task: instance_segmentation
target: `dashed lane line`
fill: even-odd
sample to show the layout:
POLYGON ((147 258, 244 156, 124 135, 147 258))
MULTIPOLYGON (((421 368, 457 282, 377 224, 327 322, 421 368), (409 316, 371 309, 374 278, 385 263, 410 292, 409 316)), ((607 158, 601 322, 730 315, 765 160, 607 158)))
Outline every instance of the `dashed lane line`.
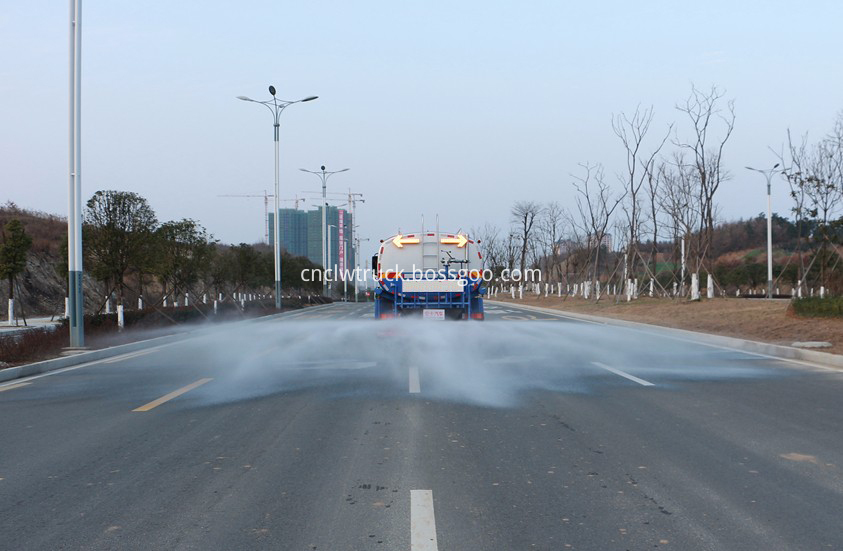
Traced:
POLYGON ((411 490, 411 551, 438 551, 432 490, 411 490))
POLYGON ((26 382, 24 383, 20 383, 9 385, 2 387, 0 387, 0 392, 2 392, 26 386, 27 386, 31 383, 26 382))
POLYGON ((409 368, 409 393, 420 393, 420 386, 419 371, 418 367, 413 366, 409 368))
POLYGON ((133 410, 133 412, 146 412, 185 393, 213 380, 212 378, 204 378, 185 386, 133 410))
POLYGON ((615 368, 611 367, 600 362, 590 362, 594 365, 600 368, 618 375, 627 379, 635 382, 643 386, 655 386, 654 383, 645 380, 615 368))

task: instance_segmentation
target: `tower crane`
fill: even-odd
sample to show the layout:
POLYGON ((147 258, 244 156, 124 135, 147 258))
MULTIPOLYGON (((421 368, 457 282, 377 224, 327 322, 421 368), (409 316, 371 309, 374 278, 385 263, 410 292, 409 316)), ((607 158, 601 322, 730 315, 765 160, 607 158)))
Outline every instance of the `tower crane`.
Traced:
MULTIPOLYGON (((253 194, 228 194, 218 195, 218 197, 252 198, 264 198, 264 206, 265 214, 264 218, 265 224, 265 243, 269 243, 268 215, 269 203, 269 199, 274 198, 274 194, 268 194, 266 190, 263 190, 263 195, 253 194)), ((294 199, 281 199, 280 202, 293 202, 297 211, 300 203, 306 201, 306 198, 300 198, 297 194, 294 199)))

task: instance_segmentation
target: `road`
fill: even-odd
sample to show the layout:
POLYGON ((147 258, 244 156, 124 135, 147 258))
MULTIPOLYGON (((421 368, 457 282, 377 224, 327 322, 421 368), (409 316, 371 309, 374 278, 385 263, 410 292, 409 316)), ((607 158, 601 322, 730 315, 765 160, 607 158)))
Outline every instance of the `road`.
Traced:
POLYGON ((39 377, 0 384, 0 549, 218 549, 478 551, 502 550, 792 550, 843 549, 840 520, 843 509, 843 373, 668 337, 661 332, 608 326, 527 311, 513 305, 489 305, 486 322, 373 321, 368 303, 319 306, 270 319, 221 326, 176 343, 152 344, 144 350, 39 377))

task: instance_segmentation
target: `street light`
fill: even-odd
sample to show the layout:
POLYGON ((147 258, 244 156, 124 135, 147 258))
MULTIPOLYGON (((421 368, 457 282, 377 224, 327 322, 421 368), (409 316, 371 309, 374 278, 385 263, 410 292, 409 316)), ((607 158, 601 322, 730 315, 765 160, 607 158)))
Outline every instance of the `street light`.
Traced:
MULTIPOLYGON (((301 171, 313 174, 318 176, 322 183, 322 195, 323 199, 322 212, 322 260, 323 270, 327 270, 326 246, 327 232, 326 220, 327 200, 327 191, 326 187, 328 178, 332 175, 350 170, 348 167, 337 171, 327 171, 325 166, 321 165, 320 171, 313 171, 302 168, 300 168, 301 171)), ((327 283, 324 276, 323 279, 323 294, 327 294, 327 283)))
MULTIPOLYGON (((327 252, 328 262, 332 261, 331 260, 331 249, 330 228, 337 228, 336 225, 331 224, 326 227, 328 228, 327 235, 327 252)), ((331 277, 332 281, 335 276, 334 270, 332 268, 331 273, 331 277)), ((323 287, 327 281, 327 277, 323 277, 323 287)), ((323 273, 327 274, 327 270, 323 273)))
POLYGON ((295 101, 283 100, 276 98, 276 88, 270 84, 269 89, 272 99, 264 101, 255 100, 245 96, 236 96, 239 100, 261 104, 268 108, 273 117, 274 137, 275 167, 274 223, 275 289, 275 303, 276 309, 281 310, 281 256, 279 211, 280 207, 279 178, 280 171, 279 164, 279 140, 280 118, 281 114, 286 107, 293 104, 315 100, 319 96, 311 96, 295 101))
POLYGON ((773 174, 779 166, 777 162, 771 169, 765 170, 756 169, 751 167, 745 167, 746 169, 763 174, 766 178, 767 186, 768 209, 767 212, 767 258, 768 262, 767 279, 767 299, 772 299, 773 295, 773 285, 772 231, 771 191, 771 179, 773 174))

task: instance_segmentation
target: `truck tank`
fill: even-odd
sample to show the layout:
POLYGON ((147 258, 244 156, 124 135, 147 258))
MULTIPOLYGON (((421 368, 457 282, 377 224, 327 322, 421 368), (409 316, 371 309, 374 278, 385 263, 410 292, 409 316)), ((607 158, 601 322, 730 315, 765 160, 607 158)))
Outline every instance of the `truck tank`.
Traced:
POLYGON ((372 269, 378 285, 375 291, 375 318, 379 319, 414 315, 429 319, 465 319, 484 320, 483 302, 482 298, 486 291, 483 283, 483 261, 478 244, 462 233, 432 232, 416 232, 395 235, 383 240, 377 253, 372 259, 372 269))

